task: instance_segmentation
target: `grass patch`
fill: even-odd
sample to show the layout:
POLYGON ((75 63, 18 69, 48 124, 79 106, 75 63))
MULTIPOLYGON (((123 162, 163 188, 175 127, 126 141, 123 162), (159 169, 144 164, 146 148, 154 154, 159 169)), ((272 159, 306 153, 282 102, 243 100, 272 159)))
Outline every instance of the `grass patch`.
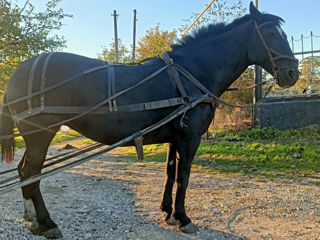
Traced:
POLYGON ((256 142, 248 142, 244 141, 240 142, 229 142, 225 141, 210 143, 202 143, 199 148, 194 163, 198 165, 207 166, 222 172, 237 172, 254 175, 261 175, 273 177, 280 176, 291 176, 312 175, 315 173, 320 171, 320 148, 316 146, 311 146, 297 143, 287 144, 271 143, 259 142, 257 139, 256 142))
MULTIPOLYGON (((166 157, 167 148, 167 144, 155 144, 151 145, 145 145, 143 146, 144 154, 144 160, 142 161, 149 162, 160 162, 165 161, 166 157)), ((130 157, 136 157, 136 152, 135 147, 127 147, 125 152, 124 150, 124 155, 130 157)))

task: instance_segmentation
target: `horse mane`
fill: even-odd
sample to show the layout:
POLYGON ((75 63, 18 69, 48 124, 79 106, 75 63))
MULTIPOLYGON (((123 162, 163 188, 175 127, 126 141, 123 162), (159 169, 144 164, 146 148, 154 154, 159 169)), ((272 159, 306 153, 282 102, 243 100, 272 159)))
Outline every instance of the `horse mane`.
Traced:
MULTIPOLYGON (((193 31, 192 33, 187 35, 181 40, 176 44, 172 45, 172 50, 176 50, 181 47, 184 46, 196 43, 206 38, 211 35, 215 35, 217 36, 234 28, 235 27, 247 22, 251 20, 251 16, 248 14, 241 17, 237 18, 230 23, 229 24, 223 23, 212 23, 202 27, 197 30, 193 31)), ((268 21, 272 21, 279 25, 281 25, 284 21, 283 19, 277 16, 265 13, 261 13, 260 23, 268 21)))

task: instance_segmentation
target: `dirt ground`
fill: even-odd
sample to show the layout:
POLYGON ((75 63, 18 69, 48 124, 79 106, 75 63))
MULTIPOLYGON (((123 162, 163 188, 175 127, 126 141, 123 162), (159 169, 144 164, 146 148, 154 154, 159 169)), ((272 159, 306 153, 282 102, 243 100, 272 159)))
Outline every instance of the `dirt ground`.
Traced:
MULTIPOLYGON (((187 213, 194 223, 201 227, 197 233, 189 235, 180 233, 175 226, 169 226, 163 223, 162 215, 159 209, 164 183, 164 163, 153 163, 135 162, 135 159, 119 158, 117 150, 110 153, 99 156, 89 162, 42 181, 41 188, 49 211, 53 219, 58 225, 64 235, 63 239, 157 239, 161 240, 178 239, 308 239, 316 240, 320 238, 320 177, 308 178, 301 178, 293 180, 274 180, 227 174, 220 174, 210 175, 198 170, 192 171, 186 201, 186 207, 187 213)), ((15 190, 7 194, 0 196, 0 239, 44 239, 43 237, 33 236, 28 229, 30 223, 25 222, 22 217, 23 213, 22 198, 20 190, 15 190)), ((0 163, 0 171, 17 166, 18 160, 11 164, 0 163)), ((56 145, 49 150, 49 154, 54 155, 61 152, 61 145, 56 145)), ((16 155, 21 156, 22 150, 16 155)))

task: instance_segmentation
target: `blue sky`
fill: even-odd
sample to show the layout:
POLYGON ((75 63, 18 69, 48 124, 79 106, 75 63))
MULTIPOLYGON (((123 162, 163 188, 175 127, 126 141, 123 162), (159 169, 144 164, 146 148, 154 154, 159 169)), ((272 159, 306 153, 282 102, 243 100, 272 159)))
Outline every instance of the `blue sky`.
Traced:
MULTIPOLYGON (((113 18, 111 15, 115 9, 119 15, 118 20, 118 37, 122 40, 125 45, 129 47, 132 42, 133 9, 137 9, 137 40, 145 34, 147 29, 154 26, 159 22, 161 30, 170 30, 177 29, 184 23, 182 20, 202 11, 210 0, 123 0, 63 0, 59 5, 65 12, 73 15, 73 18, 65 19, 63 28, 58 34, 64 35, 67 40, 67 47, 64 51, 75 53, 91 57, 96 57, 98 53, 102 51, 102 46, 108 46, 112 41, 114 35, 113 28, 113 18)), ((315 35, 320 36, 320 0, 259 0, 259 10, 281 16, 286 22, 282 27, 290 39, 292 35, 296 38, 299 38, 301 34, 308 36, 312 30, 315 35)), ((31 0, 30 2, 35 5, 37 9, 42 9, 47 0, 31 0)), ((248 9, 250 0, 242 0, 243 5, 248 9)), ((320 38, 316 38, 316 47, 320 47, 320 38)), ((310 43, 310 39, 305 39, 306 47, 310 43)), ((239 0, 228 0, 228 2, 233 3, 239 0)))

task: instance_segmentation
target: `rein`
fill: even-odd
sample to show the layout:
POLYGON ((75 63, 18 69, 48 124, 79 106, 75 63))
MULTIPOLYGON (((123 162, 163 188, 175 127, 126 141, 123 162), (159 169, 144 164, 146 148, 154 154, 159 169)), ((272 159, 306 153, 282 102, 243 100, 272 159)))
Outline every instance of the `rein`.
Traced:
POLYGON ((262 81, 261 83, 255 84, 242 88, 229 88, 225 91, 242 91, 252 89, 257 87, 262 86, 268 83, 270 81, 262 81))

